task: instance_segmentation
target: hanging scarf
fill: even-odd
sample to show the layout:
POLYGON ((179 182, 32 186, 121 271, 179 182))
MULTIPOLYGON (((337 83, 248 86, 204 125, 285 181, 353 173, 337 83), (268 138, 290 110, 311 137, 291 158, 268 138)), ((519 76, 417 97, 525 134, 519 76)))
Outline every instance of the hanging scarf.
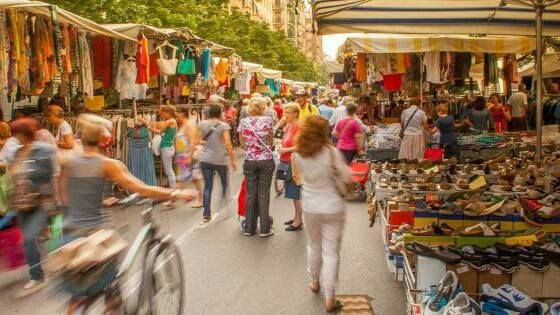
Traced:
POLYGON ((88 95, 88 97, 92 98, 94 94, 93 93, 94 88, 93 87, 93 82, 92 67, 89 46, 85 33, 79 34, 80 55, 81 57, 82 81, 83 92, 88 95))
POLYGON ((57 17, 57 11, 56 6, 50 6, 52 24, 53 26, 53 33, 54 37, 53 39, 54 49, 55 67, 53 67, 54 73, 52 73, 52 77, 53 93, 59 93, 59 89, 61 85, 62 81, 63 66, 62 55, 64 46, 63 45, 63 40, 60 25, 56 19, 57 17))

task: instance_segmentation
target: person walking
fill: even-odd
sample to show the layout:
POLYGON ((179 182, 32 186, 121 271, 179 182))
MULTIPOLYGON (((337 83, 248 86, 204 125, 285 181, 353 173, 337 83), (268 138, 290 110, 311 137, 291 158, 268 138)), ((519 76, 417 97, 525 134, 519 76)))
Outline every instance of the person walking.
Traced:
POLYGON ((345 158, 347 164, 349 165, 357 154, 364 154, 363 143, 363 134, 362 129, 358 121, 354 118, 357 108, 355 102, 346 104, 347 117, 337 123, 334 129, 334 135, 337 140, 337 147, 342 153, 345 158))
POLYGON ((502 133, 507 131, 508 123, 511 119, 511 113, 506 105, 505 107, 500 101, 499 94, 495 93, 489 97, 487 107, 492 115, 494 123, 496 133, 502 133))
POLYGON ((302 119, 308 116, 313 115, 319 115, 319 111, 315 105, 309 103, 309 96, 305 90, 301 89, 299 90, 298 90, 296 94, 297 98, 297 103, 298 103, 300 107, 300 111, 299 118, 302 119))
POLYGON ((282 120, 284 116, 284 110, 282 100, 278 98, 274 101, 274 105, 273 109, 276 111, 277 117, 280 120, 282 120))
POLYGON ((35 134, 39 129, 39 123, 33 118, 21 118, 11 123, 11 132, 18 141, 20 145, 15 154, 14 159, 9 165, 8 171, 10 175, 11 209, 17 211, 19 223, 24 236, 24 250, 27 262, 29 266, 30 281, 24 286, 20 296, 24 296, 35 292, 43 286, 45 277, 41 264, 41 254, 38 247, 38 239, 48 224, 49 213, 56 209, 53 185, 53 177, 55 169, 56 149, 51 145, 35 140, 35 134))
POLYGON ((448 114, 449 110, 448 103, 446 102, 441 102, 437 107, 438 118, 435 122, 435 126, 431 129, 432 133, 439 131, 440 135, 440 145, 444 150, 445 158, 448 159, 457 155, 457 136, 455 132, 455 121, 453 116, 448 114))
POLYGON ((485 100, 483 96, 477 96, 474 101, 471 108, 467 114, 466 124, 473 129, 479 132, 486 132, 494 130, 494 123, 493 116, 487 108, 485 100))
POLYGON ((295 149, 295 140, 298 134, 299 124, 298 118, 299 116, 299 105, 296 103, 290 103, 285 106, 284 111, 286 125, 281 147, 280 150, 280 161, 281 165, 278 166, 278 171, 284 172, 285 176, 285 183, 284 187, 285 193, 285 198, 293 200, 295 212, 294 218, 286 222, 285 225, 288 225, 285 230, 288 231, 299 231, 303 229, 301 199, 301 186, 294 179, 292 175, 292 169, 291 164, 292 154, 295 149))
POLYGON ((293 155, 294 175, 302 181, 302 195, 303 221, 306 227, 308 239, 307 252, 308 271, 311 279, 309 286, 312 292, 318 293, 320 289, 320 278, 322 278, 325 296, 325 306, 328 313, 336 309, 335 296, 339 272, 341 243, 345 221, 346 204, 337 188, 340 183, 351 183, 351 173, 344 161, 342 154, 331 145, 329 139, 329 128, 328 121, 320 116, 311 116, 304 119, 299 128, 299 135, 296 139, 296 149, 293 155))
POLYGON ((321 101, 321 103, 318 108, 319 112, 319 114, 327 119, 330 119, 332 116, 334 112, 334 108, 332 100, 331 100, 327 98, 323 98, 321 101))
MULTIPOLYGON (((73 156, 62 163, 61 179, 64 203, 67 210, 64 217, 64 236, 66 243, 81 237, 86 237, 92 233, 106 227, 113 228, 107 218, 103 210, 103 195, 105 182, 109 181, 116 183, 128 191, 138 193, 141 197, 162 200, 170 200, 175 201, 179 199, 186 201, 192 200, 197 197, 197 192, 193 191, 170 189, 147 185, 133 176, 122 162, 107 157, 100 152, 99 144, 103 139, 107 130, 104 125, 105 119, 91 114, 83 114, 78 117, 78 126, 84 148, 84 152, 73 156)), ((85 298, 95 295, 94 290, 100 291, 98 283, 110 283, 116 272, 111 265, 106 272, 100 274, 95 285, 87 289, 89 296, 73 296, 68 309, 68 314, 73 314, 73 311, 78 309, 85 298)), ((110 299, 106 299, 105 303, 108 311, 112 314, 112 309, 116 304, 110 299)))
POLYGON ((425 147, 425 139, 424 130, 430 130, 427 121, 427 117, 424 111, 419 108, 420 100, 417 98, 413 98, 410 102, 411 106, 402 112, 401 117, 401 142, 399 154, 399 159, 405 159, 412 160, 417 159, 419 160, 423 158, 425 147))
POLYGON ((233 171, 237 168, 229 131, 231 127, 220 119, 222 113, 220 104, 212 103, 207 108, 207 119, 201 122, 199 127, 201 131, 202 141, 202 151, 200 157, 200 165, 204 179, 203 208, 204 206, 203 217, 203 223, 208 223, 212 217, 211 203, 214 179, 214 174, 217 173, 220 178, 222 189, 222 202, 227 197, 228 181, 228 162, 233 171))
MULTIPOLYGON (((174 139, 177 132, 176 110, 173 105, 163 105, 160 110, 160 115, 163 121, 153 123, 147 127, 154 133, 161 135, 161 139, 160 148, 163 170, 166 176, 169 189, 175 189, 176 185, 176 175, 173 166, 173 159, 175 154, 174 139)), ((167 207, 171 205, 171 203, 166 203, 167 207)))
POLYGON ((527 130, 527 122, 528 102, 528 98, 526 92, 526 86, 521 82, 518 87, 518 91, 513 93, 510 97, 507 103, 511 109, 511 118, 510 131, 523 131, 527 130))
POLYGON ((270 191, 273 174, 275 167, 273 159, 273 153, 271 149, 273 136, 274 122, 269 116, 265 116, 266 105, 266 100, 261 97, 255 97, 251 101, 247 108, 249 116, 241 121, 238 130, 240 136, 241 144, 245 151, 245 159, 243 167, 243 172, 247 181, 246 214, 245 236, 251 236, 255 234, 257 226, 257 220, 260 216, 260 237, 268 237, 273 235, 269 213, 270 197, 270 191))
POLYGON ((184 107, 179 109, 177 115, 178 131, 175 137, 175 154, 176 176, 178 184, 181 187, 187 183, 192 182, 199 194, 198 198, 192 208, 201 208, 203 199, 203 185, 202 180, 203 178, 199 160, 202 148, 200 142, 200 137, 197 126, 190 120, 188 108, 184 107))

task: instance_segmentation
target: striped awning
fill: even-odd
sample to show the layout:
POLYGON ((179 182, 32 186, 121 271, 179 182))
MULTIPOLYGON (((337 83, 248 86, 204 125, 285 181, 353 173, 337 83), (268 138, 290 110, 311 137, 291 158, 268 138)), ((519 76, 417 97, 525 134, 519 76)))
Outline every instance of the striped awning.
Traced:
MULTIPOLYGON (((525 6, 514 0, 360 0, 313 0, 313 15, 318 33, 322 35, 341 33, 370 33, 429 34, 477 34, 500 35, 516 35, 535 36, 535 12, 533 8, 525 6)), ((556 4, 546 8, 543 17, 544 23, 543 36, 558 36, 560 32, 560 4, 556 4)), ((552 0, 545 0, 545 2, 552 3, 552 0)))
POLYGON ((354 54, 361 53, 406 53, 438 51, 461 52, 486 53, 496 53, 500 54, 513 53, 523 54, 532 52, 535 48, 535 42, 534 38, 523 36, 500 36, 496 35, 484 36, 452 35, 426 35, 422 34, 416 35, 390 34, 369 34, 359 37, 349 37, 339 49, 339 55, 350 53, 354 54))

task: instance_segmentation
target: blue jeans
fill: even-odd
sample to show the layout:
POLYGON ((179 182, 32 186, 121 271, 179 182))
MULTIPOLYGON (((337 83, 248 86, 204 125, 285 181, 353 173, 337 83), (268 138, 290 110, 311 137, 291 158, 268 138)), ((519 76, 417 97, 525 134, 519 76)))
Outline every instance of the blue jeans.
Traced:
POLYGON ((30 267, 29 273, 30 273, 31 280, 40 280, 44 279, 44 273, 40 265, 41 259, 41 255, 38 248, 37 238, 48 224, 49 214, 41 210, 32 210, 34 211, 18 212, 19 221, 24 237, 24 249, 27 262, 30 267))
POLYGON ((200 165, 204 180, 203 205, 204 209, 203 213, 203 217, 207 218, 211 216, 211 203, 213 187, 213 181, 214 173, 217 172, 220 178, 222 187, 222 198, 226 198, 227 186, 227 171, 228 169, 226 165, 218 165, 209 163, 201 162, 200 165))

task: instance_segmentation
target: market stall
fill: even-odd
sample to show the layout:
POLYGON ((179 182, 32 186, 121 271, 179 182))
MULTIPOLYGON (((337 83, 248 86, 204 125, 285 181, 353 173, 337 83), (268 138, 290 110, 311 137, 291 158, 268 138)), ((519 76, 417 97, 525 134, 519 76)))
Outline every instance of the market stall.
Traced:
MULTIPOLYGON (((548 154, 542 150, 542 59, 537 57, 536 66, 537 88, 537 126, 536 147, 528 145, 522 150, 517 146, 501 157, 487 162, 478 161, 469 165, 461 165, 452 160, 430 165, 423 162, 374 164, 371 186, 377 188, 369 208, 372 220, 379 211, 389 265, 398 278, 403 275, 409 314, 446 313, 453 306, 462 313, 508 313, 513 312, 545 314, 553 303, 558 301, 560 293, 556 284, 560 271, 556 239, 560 231, 557 225, 559 204, 557 184, 559 172, 555 168, 559 163, 557 154, 548 154)), ((383 33, 468 34, 535 36, 537 56, 542 56, 542 36, 553 36, 559 33, 560 27, 559 1, 534 0, 496 1, 401 1, 396 6, 394 1, 328 1, 313 1, 313 14, 319 34, 358 32, 383 33)))
MULTIPOLYGON (((40 99, 59 98, 61 105, 69 105, 71 100, 78 102, 91 100, 94 95, 96 69, 94 60, 100 56, 101 52, 93 51, 91 43, 97 41, 134 42, 131 38, 52 5, 37 1, 0 1, 0 106, 4 115, 3 120, 11 120, 14 109, 27 106, 37 107, 40 99)), ((110 53, 103 58, 110 58, 110 53)))

